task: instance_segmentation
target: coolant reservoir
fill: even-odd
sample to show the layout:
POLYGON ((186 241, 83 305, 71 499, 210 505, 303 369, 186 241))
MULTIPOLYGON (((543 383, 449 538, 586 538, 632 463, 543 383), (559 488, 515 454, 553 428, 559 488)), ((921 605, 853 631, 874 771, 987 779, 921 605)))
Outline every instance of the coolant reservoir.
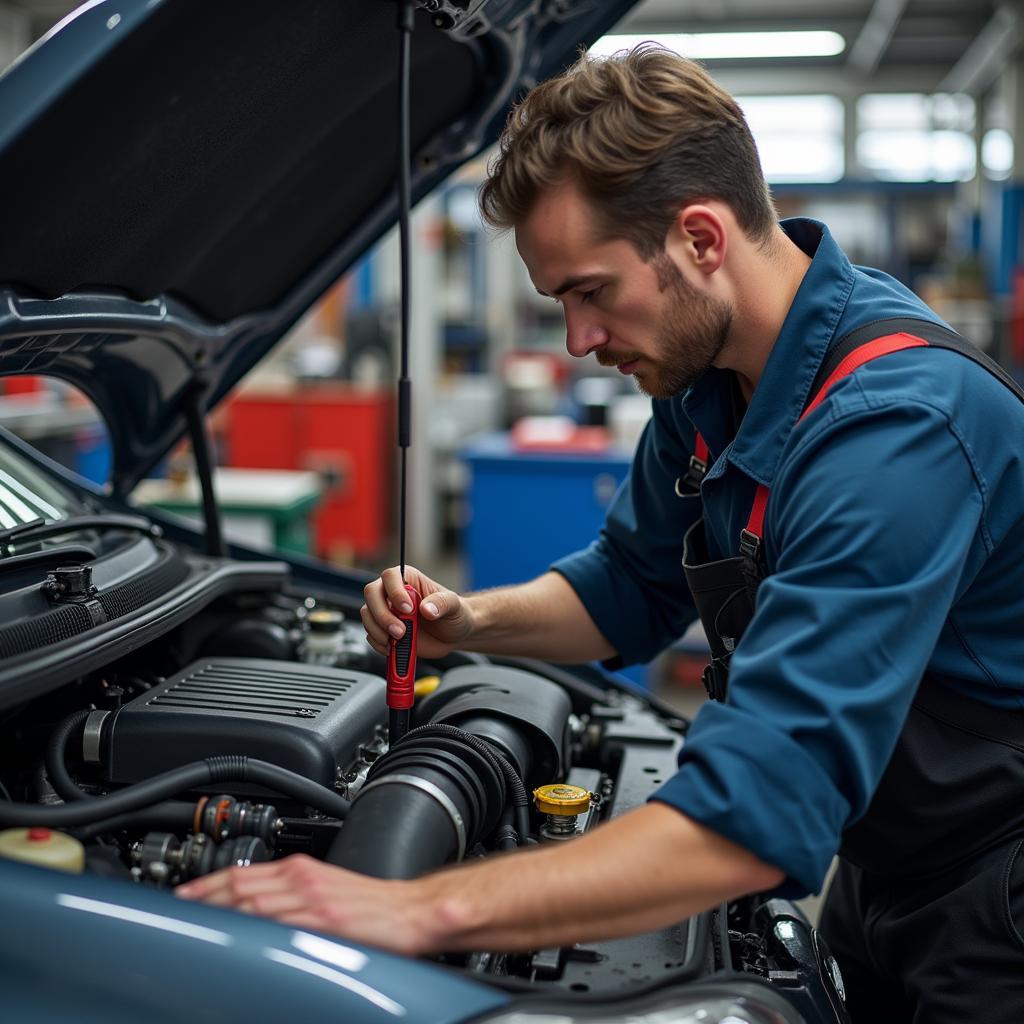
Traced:
POLYGON ((564 840, 578 835, 577 818, 589 810, 593 795, 587 790, 577 786, 565 784, 554 784, 540 787, 533 792, 535 805, 538 811, 547 817, 541 828, 541 838, 548 840, 564 840))
POLYGON ((337 665, 344 646, 343 617, 341 613, 332 609, 318 608, 311 611, 308 616, 308 631, 301 644, 300 657, 308 664, 333 666, 337 665))
POLYGON ((45 828, 18 828, 0 831, 0 856, 71 873, 81 873, 85 867, 84 847, 79 841, 63 833, 45 828))

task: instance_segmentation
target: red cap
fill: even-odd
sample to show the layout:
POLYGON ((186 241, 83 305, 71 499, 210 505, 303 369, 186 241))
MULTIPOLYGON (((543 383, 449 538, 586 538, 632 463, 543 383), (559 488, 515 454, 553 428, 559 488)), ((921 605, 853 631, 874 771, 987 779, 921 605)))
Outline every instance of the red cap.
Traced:
POLYGON ((26 839, 31 842, 48 841, 52 838, 52 830, 45 828, 30 828, 27 833, 26 839))

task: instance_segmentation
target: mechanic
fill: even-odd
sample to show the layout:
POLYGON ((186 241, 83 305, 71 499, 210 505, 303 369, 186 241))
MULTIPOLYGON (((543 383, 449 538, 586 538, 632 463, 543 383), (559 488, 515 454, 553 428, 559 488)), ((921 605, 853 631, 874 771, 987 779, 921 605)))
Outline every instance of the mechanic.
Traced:
MULTIPOLYGON (((463 949, 526 950, 647 931, 756 890, 796 897, 819 890, 836 850, 841 861, 823 911, 822 928, 841 966, 855 1021, 1024 1020, 1024 715, 1024 404, 1005 382, 961 353, 921 344, 874 358, 838 380, 802 420, 812 384, 830 349, 855 329, 896 317, 941 323, 910 291, 882 272, 853 267, 822 224, 800 218, 779 223, 739 106, 695 64, 647 44, 615 59, 587 59, 533 90, 512 114, 480 199, 488 223, 511 229, 536 288, 563 306, 569 352, 630 374, 653 399, 653 415, 598 541, 528 584, 462 597, 409 567, 406 578, 422 592, 420 654, 429 660, 456 648, 565 661, 647 661, 681 634, 702 607, 716 660, 715 697, 695 716, 677 771, 646 804, 579 839, 401 882, 369 879, 302 857, 208 876, 178 892, 412 954, 463 949), (707 606, 707 574, 737 599, 707 606), (770 493, 762 530, 751 533, 751 508, 770 493)), ((363 619, 371 645, 380 652, 403 630, 393 611, 406 600, 397 568, 367 586, 363 619)))

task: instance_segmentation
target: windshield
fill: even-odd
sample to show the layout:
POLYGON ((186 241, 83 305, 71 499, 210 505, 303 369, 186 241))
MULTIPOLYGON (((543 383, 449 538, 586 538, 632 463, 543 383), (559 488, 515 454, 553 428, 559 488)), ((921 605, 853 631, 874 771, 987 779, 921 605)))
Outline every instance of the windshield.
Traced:
POLYGON ((79 504, 56 486, 0 436, 0 529, 6 529, 39 519, 52 521, 65 518, 71 513, 78 510, 79 504))

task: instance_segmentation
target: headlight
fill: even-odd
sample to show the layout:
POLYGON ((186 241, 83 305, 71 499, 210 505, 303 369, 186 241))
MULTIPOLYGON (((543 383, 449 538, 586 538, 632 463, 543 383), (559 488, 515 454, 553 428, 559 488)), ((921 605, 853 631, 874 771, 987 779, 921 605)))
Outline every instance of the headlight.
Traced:
POLYGON ((498 1013, 480 1019, 476 1024, 805 1024, 804 1019, 791 1004, 765 985, 743 980, 731 980, 691 985, 663 991, 640 1000, 610 1000, 598 1002, 592 998, 575 1004, 533 1000, 518 1002, 498 1013))

